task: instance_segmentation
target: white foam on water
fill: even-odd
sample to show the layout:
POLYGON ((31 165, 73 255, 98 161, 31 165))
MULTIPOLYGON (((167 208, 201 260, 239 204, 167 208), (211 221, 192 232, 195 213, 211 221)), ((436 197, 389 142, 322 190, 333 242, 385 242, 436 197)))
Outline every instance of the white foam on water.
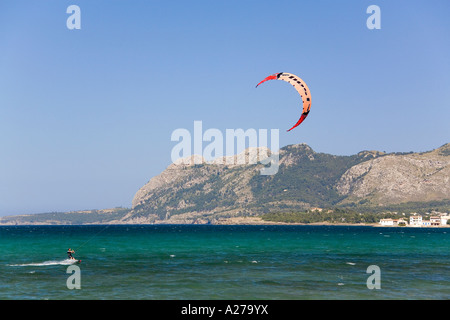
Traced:
POLYGON ((56 260, 42 262, 40 263, 19 264, 8 265, 11 266, 17 266, 21 267, 30 266, 43 266, 62 265, 70 265, 75 263, 79 260, 69 259, 64 259, 66 260, 54 261, 56 260))

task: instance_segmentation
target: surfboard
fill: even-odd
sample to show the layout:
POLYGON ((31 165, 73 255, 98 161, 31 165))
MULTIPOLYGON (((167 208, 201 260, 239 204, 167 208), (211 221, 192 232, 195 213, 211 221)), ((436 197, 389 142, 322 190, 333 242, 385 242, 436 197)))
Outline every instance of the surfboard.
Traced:
POLYGON ((74 264, 81 263, 81 260, 75 259, 67 259, 64 261, 66 261, 70 264, 74 264))

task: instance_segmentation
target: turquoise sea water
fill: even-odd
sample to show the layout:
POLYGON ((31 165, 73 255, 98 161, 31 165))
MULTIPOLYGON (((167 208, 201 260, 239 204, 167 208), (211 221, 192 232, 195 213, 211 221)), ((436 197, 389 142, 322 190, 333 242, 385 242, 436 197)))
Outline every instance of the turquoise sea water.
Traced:
POLYGON ((115 226, 0 226, 0 299, 221 299, 239 300, 268 299, 450 299, 450 228, 382 228, 351 226, 227 226, 201 225, 122 225, 115 226), (67 273, 66 250, 70 247, 76 250, 75 258, 83 260, 79 265, 81 289, 68 289, 66 282, 72 273, 67 273), (380 289, 368 289, 366 282, 370 275, 366 271, 371 264, 380 267, 380 289))

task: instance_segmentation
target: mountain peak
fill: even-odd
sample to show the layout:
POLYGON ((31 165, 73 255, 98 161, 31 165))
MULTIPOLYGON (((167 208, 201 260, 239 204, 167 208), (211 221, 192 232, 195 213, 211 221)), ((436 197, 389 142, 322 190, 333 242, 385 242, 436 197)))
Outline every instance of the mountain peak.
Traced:
POLYGON ((223 165, 232 166, 241 165, 256 164, 269 157, 273 153, 270 149, 264 146, 260 147, 250 147, 244 150, 237 155, 233 155, 217 157, 211 160, 207 160, 205 157, 196 154, 182 158, 180 158, 173 162, 169 167, 173 169, 177 166, 183 166, 208 165, 223 165))

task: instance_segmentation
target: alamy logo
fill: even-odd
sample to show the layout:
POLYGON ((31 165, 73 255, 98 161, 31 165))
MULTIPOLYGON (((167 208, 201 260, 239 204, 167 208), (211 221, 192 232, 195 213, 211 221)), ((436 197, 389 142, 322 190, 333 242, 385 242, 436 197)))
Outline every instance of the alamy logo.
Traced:
POLYGON ((366 13, 368 14, 372 14, 367 18, 366 25, 369 30, 377 29, 381 29, 381 11, 379 6, 375 5, 371 5, 367 8, 366 13))
POLYGON ((194 121, 194 125, 193 136, 189 130, 182 128, 177 129, 172 132, 171 140, 180 142, 172 148, 171 155, 171 159, 173 163, 182 164, 200 164, 208 162, 213 164, 226 165, 248 165, 260 163, 264 165, 260 172, 263 175, 275 175, 278 171, 279 153, 279 129, 270 129, 270 149, 268 146, 268 129, 262 129, 257 130, 252 128, 244 131, 243 129, 226 129, 224 134, 219 129, 211 128, 203 132, 203 126, 202 121, 194 121), (204 147, 204 141, 208 143, 204 147))
POLYGON ((367 268, 366 273, 371 274, 368 278, 366 282, 367 288, 371 290, 374 289, 381 289, 381 271, 379 266, 375 265, 371 265, 367 268))
POLYGON ((71 30, 77 29, 77 30, 81 29, 81 11, 79 6, 75 5, 71 5, 67 8, 66 13, 68 14, 72 14, 67 18, 66 25, 69 30, 71 30))
POLYGON ((75 265, 72 265, 67 268, 66 273, 71 274, 68 278, 66 282, 66 284, 67 288, 71 290, 74 289, 81 289, 81 271, 79 267, 75 265))

